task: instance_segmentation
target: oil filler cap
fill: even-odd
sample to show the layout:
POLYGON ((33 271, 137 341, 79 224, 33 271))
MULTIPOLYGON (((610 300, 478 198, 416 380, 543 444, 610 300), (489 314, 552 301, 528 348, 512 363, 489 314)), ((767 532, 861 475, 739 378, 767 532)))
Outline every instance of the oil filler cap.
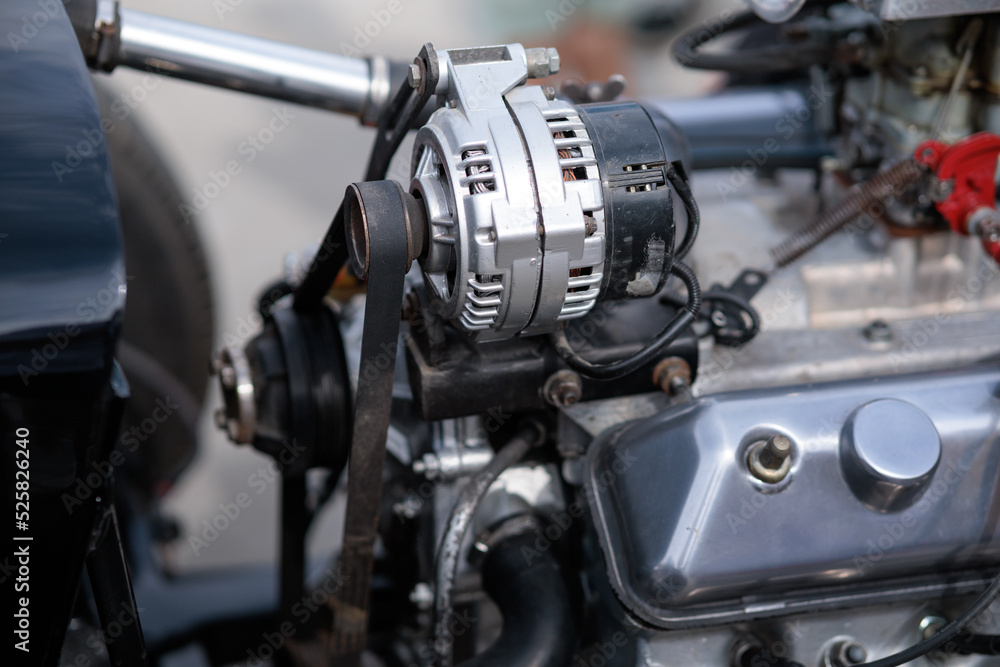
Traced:
POLYGON ((912 504, 926 488, 940 461, 942 447, 939 434, 930 418, 918 408, 904 401, 893 399, 879 399, 859 407, 846 422, 841 435, 840 450, 841 465, 845 480, 857 498, 872 509, 884 512, 898 511, 912 504))

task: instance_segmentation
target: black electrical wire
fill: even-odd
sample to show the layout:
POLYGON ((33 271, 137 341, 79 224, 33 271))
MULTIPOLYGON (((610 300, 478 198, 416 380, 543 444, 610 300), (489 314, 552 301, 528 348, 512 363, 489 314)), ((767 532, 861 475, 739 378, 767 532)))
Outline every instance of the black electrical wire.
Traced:
MULTIPOLYGON (((826 63, 832 59, 834 47, 830 41, 802 41, 775 44, 725 53, 705 53, 700 47, 730 32, 763 22, 752 12, 746 12, 732 19, 728 24, 724 23, 718 27, 701 25, 681 35, 672 46, 672 56, 678 64, 690 68, 754 74, 784 72, 806 69, 814 65, 826 63)), ((832 0, 825 0, 816 4, 833 4, 832 0)))
POLYGON ((1000 594, 1000 575, 998 575, 980 597, 959 617, 946 625, 939 631, 930 637, 919 642, 906 649, 881 659, 857 665, 854 667, 896 667, 917 659, 951 641, 980 614, 987 609, 1000 594))
POLYGON ((981 655, 996 656, 1000 655, 1000 635, 989 635, 973 634, 961 639, 961 645, 956 648, 955 652, 962 655, 976 654, 981 655))
POLYGON ((680 260, 684 259, 693 246, 700 228, 700 212, 689 185, 673 164, 667 163, 666 168, 666 178, 674 188, 681 200, 686 210, 688 219, 684 236, 680 245, 675 251, 675 259, 680 260))
MULTIPOLYGON (((698 337, 704 337, 718 333, 720 328, 711 322, 709 314, 713 309, 710 304, 717 301, 724 301, 734 306, 744 313, 750 321, 749 327, 744 322, 739 337, 727 337, 717 340, 720 344, 735 346, 743 345, 757 336, 761 328, 761 319, 756 310, 747 299, 732 293, 717 289, 713 289, 702 293, 702 300, 703 306, 698 318, 699 321, 706 321, 712 326, 698 337)), ((686 299, 672 293, 667 293, 660 296, 660 304, 681 308, 686 305, 686 299)))
POLYGON ((701 306, 701 293, 697 279, 692 270, 681 262, 675 261, 670 272, 684 283, 688 292, 687 305, 675 315, 662 331, 637 352, 623 359, 607 363, 595 363, 580 357, 570 345, 566 337, 565 330, 560 330, 552 335, 552 342, 556 351, 569 367, 583 375, 594 379, 609 380, 626 375, 657 359, 666 347, 676 339, 696 318, 701 306))

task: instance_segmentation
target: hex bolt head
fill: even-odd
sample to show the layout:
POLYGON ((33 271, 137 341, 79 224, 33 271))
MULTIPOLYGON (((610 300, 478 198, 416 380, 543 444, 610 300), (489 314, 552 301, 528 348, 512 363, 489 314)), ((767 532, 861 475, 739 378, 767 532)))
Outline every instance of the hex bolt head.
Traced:
POLYGON ((827 651, 823 664, 832 667, 852 667, 864 663, 867 658, 867 651, 861 644, 852 639, 842 639, 832 644, 827 651))
POLYGON ((748 451, 747 460, 748 467, 752 475, 764 483, 775 484, 784 480, 790 470, 793 446, 789 438, 780 434, 776 434, 765 440, 758 441, 751 445, 748 451))
POLYGON ((407 80, 411 87, 415 89, 419 88, 422 81, 422 77, 421 68, 415 63, 411 63, 408 68, 407 80))
POLYGON ((525 50, 527 73, 529 79, 544 78, 559 71, 560 67, 560 59, 557 49, 551 48, 533 48, 525 50))
POLYGON ((938 614, 934 613, 926 616, 921 620, 919 626, 921 639, 928 639, 941 630, 944 626, 948 624, 948 619, 938 614))
POLYGON ((556 48, 548 47, 546 50, 549 61, 549 68, 550 74, 557 74, 560 70, 560 57, 556 48))

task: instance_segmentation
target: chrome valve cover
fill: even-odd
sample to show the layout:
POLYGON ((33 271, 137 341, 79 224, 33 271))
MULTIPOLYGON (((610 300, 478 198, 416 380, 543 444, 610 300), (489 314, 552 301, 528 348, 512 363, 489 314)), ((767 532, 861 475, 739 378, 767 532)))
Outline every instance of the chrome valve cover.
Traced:
POLYGON ((588 498, 613 588, 627 610, 647 624, 666 629, 730 623, 758 618, 969 591, 983 585, 984 569, 995 565, 1000 554, 998 421, 1000 417, 1000 368, 993 366, 973 370, 839 382, 711 395, 607 433, 592 446, 588 464, 588 498), (749 448, 776 435, 783 435, 792 442, 790 471, 776 484, 762 481, 747 464, 749 448))

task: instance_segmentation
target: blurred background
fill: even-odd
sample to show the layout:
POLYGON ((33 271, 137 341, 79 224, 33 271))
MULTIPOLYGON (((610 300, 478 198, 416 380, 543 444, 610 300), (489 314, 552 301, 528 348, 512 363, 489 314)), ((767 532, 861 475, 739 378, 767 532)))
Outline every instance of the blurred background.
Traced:
MULTIPOLYGON (((96 79, 149 133, 181 187, 208 256, 215 299, 215 349, 255 334, 254 305, 261 288, 281 274, 286 260, 319 242, 349 183, 361 178, 375 132, 351 118, 120 69, 96 79), (249 150, 247 141, 269 126, 275 131, 270 142, 249 150), (239 168, 221 187, 213 187, 234 160, 239 168)), ((670 42, 683 29, 745 7, 740 0, 475 0, 367 0, 350 2, 329 0, 124 0, 123 7, 305 47, 349 55, 381 54, 393 60, 410 61, 426 41, 441 49, 518 42, 531 46, 557 46, 563 69, 552 84, 568 77, 602 81, 615 72, 627 76, 629 97, 685 97, 705 94, 721 83, 716 75, 680 69, 670 58, 670 42)), ((165 491, 164 513, 178 521, 179 536, 168 549, 168 563, 179 571, 274 561, 277 548, 278 484, 266 470, 269 458, 229 442, 213 423, 212 414, 221 401, 213 381, 199 423, 199 453, 174 486, 165 491), (253 501, 231 525, 205 548, 193 548, 190 538, 242 492, 253 501)), ((310 551, 328 553, 337 534, 336 519, 341 504, 333 502, 320 521, 310 551)), ((390 173, 398 178, 408 166, 398 163, 390 173)), ((141 274, 143 266, 128 266, 129 275, 141 274)), ((399 155, 409 158, 405 144, 399 155)))

